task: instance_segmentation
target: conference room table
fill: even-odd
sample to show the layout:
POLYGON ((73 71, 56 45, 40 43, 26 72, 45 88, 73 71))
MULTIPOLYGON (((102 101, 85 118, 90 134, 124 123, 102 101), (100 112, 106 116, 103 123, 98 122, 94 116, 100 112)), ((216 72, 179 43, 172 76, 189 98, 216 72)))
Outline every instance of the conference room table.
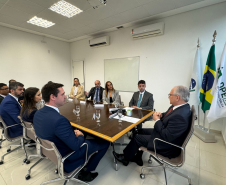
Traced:
MULTIPOLYGON (((112 113, 108 109, 116 107, 112 104, 99 105, 104 107, 98 107, 98 104, 95 108, 92 100, 88 100, 79 102, 76 98, 65 103, 63 106, 59 108, 60 114, 66 117, 70 122, 72 126, 80 130, 98 137, 108 141, 112 143, 113 149, 114 152, 114 142, 129 131, 149 117, 155 112, 147 110, 139 109, 133 109, 131 117, 138 118, 136 123, 127 122, 127 121, 118 122, 118 119, 113 118, 109 120, 109 117, 112 113), (97 109, 100 110, 100 120, 99 124, 95 121, 98 119, 93 119, 95 113, 97 109), (80 107, 79 117, 72 111, 79 105, 80 107)), ((116 172, 117 170, 117 161, 114 157, 115 167, 116 172)), ((120 108, 124 108, 121 105, 120 108)), ((127 115, 124 112, 123 115, 127 115)))

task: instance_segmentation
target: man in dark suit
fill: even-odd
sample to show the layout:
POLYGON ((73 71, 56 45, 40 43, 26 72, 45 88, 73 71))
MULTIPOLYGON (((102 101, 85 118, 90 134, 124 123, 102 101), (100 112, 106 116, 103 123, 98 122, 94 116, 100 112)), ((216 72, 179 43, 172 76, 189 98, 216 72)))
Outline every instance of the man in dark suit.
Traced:
POLYGON ((21 136, 23 133, 23 128, 20 124, 20 119, 19 121, 18 117, 20 114, 21 106, 18 101, 18 99, 23 93, 23 84, 19 82, 13 82, 9 84, 9 89, 10 93, 4 98, 0 106, 0 114, 7 126, 19 124, 8 129, 9 135, 10 137, 14 137, 21 136))
POLYGON ((78 177, 81 181, 91 181, 97 177, 98 173, 91 173, 91 171, 94 171, 99 162, 106 152, 109 146, 109 142, 101 139, 85 139, 83 133, 78 130, 74 131, 69 121, 64 116, 60 115, 59 111, 59 107, 64 105, 66 97, 64 89, 62 84, 50 82, 45 85, 42 89, 42 96, 46 104, 43 108, 37 111, 34 117, 34 121, 33 121, 36 134, 40 138, 48 140, 55 143, 56 146, 62 156, 63 157, 74 151, 77 152, 73 154, 68 158, 67 158, 64 164, 64 170, 68 173, 72 171, 79 166, 84 163, 85 157, 85 151, 86 147, 80 147, 84 143, 88 143, 88 157, 92 152, 98 151, 98 153, 94 154, 91 158, 86 166, 81 172, 78 177))
POLYGON ((9 89, 7 85, 3 83, 0 83, 0 105, 2 101, 8 94, 9 92, 9 89))
MULTIPOLYGON (((153 129, 141 129, 138 134, 134 137, 124 150, 122 154, 113 153, 116 158, 125 165, 128 165, 129 161, 136 162, 139 166, 143 166, 142 155, 143 152, 138 150, 141 146, 147 147, 148 150, 154 151, 153 139, 158 138, 176 145, 182 146, 185 139, 189 130, 191 115, 190 107, 188 103, 190 94, 188 88, 181 86, 175 86, 168 95, 170 102, 172 105, 165 113, 155 112, 153 115, 153 119, 156 121, 153 129)), ((156 144, 156 149, 157 153, 169 158, 173 158, 177 157, 180 153, 180 149, 164 143, 158 141, 156 144)))
POLYGON ((92 87, 89 93, 85 92, 86 96, 86 98, 89 98, 91 95, 91 100, 95 99, 97 102, 102 102, 102 99, 104 88, 100 86, 101 84, 99 80, 96 80, 95 83, 95 87, 92 87))
MULTIPOLYGON (((153 110, 154 103, 153 96, 152 94, 145 90, 146 86, 146 84, 144 80, 140 80, 138 83, 138 87, 139 91, 134 93, 132 98, 129 103, 129 107, 131 107, 137 109, 142 109, 153 110)), ((137 127, 138 130, 142 128, 142 123, 140 123, 137 127)), ((135 132, 135 130, 133 130, 133 135, 135 132)))

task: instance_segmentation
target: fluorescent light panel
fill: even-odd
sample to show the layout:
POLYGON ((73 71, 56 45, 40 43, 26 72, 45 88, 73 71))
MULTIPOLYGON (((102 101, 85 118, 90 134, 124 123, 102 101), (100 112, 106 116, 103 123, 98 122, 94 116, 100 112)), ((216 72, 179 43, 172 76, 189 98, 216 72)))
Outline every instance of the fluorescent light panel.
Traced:
POLYGON ((57 13, 67 17, 70 18, 77 14, 82 13, 80 12, 84 12, 82 10, 71 4, 63 0, 61 0, 51 6, 49 9, 57 13))
POLYGON ((35 16, 28 21, 26 22, 28 23, 42 27, 47 28, 52 26, 56 24, 47 20, 41 19, 43 18, 39 18, 35 16))

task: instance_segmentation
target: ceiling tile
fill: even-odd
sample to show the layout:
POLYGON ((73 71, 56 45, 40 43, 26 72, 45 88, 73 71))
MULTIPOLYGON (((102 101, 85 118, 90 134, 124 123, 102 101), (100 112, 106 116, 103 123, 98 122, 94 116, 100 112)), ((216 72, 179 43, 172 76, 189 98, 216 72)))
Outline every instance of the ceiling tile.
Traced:
POLYGON ((16 18, 7 16, 7 15, 0 14, 0 22, 5 23, 11 25, 18 26, 22 23, 25 21, 22 21, 16 18))
POLYGON ((102 6, 102 7, 95 9, 93 9, 93 8, 86 11, 85 13, 87 13, 94 17, 95 17, 99 20, 101 20, 111 16, 117 13, 109 6, 102 6))
POLYGON ((29 14, 34 15, 44 10, 45 8, 38 5, 34 3, 27 0, 9 0, 11 1, 7 2, 7 6, 13 7, 21 11, 25 12, 29 14))
POLYGON ((57 13, 47 9, 42 12, 38 14, 37 13, 37 17, 39 17, 55 23, 57 23, 55 24, 63 22, 65 21, 69 19, 70 18, 68 18, 57 13))
POLYGON ((28 21, 31 17, 30 15, 22 11, 16 9, 6 5, 0 10, 0 14, 3 14, 16 19, 19 20, 24 21, 28 21))
POLYGON ((43 30, 48 29, 49 28, 45 28, 38 26, 25 22, 21 24, 20 27, 31 30, 39 32, 41 32, 42 34, 43 30))
POLYGON ((61 26, 65 28, 71 29, 75 29, 75 30, 79 28, 84 26, 84 24, 80 23, 76 17, 73 17, 69 19, 64 21, 65 22, 60 23, 61 26))
POLYGON ((94 29, 96 30, 94 31, 98 31, 107 29, 113 27, 111 25, 106 23, 102 21, 98 21, 96 22, 88 25, 88 26, 94 29))
POLYGON ((84 11, 88 9, 92 8, 92 7, 87 0, 66 0, 67 2, 72 4, 84 11))
POLYGON ((4 3, 3 4, 7 2, 7 0, 0 0, 0 3, 4 3))
POLYGON ((92 23, 98 21, 98 19, 91 15, 85 12, 83 12, 79 14, 74 17, 75 21, 77 21, 85 25, 91 24, 92 23))
POLYGON ((59 24, 55 24, 55 25, 50 27, 49 30, 51 30, 61 33, 65 33, 71 31, 71 29, 63 27, 63 26, 59 24))
POLYGON ((142 5, 148 12, 150 16, 162 13, 168 11, 175 9, 175 5, 174 0, 155 0, 150 3, 148 3, 144 5, 142 5))
POLYGON ((112 27, 116 26, 120 26, 122 24, 127 23, 125 22, 129 19, 126 17, 122 17, 120 13, 119 15, 113 16, 103 20, 102 21, 106 23, 111 25, 112 27))
POLYGON ((45 8, 49 8, 51 6, 55 3, 59 1, 60 0, 28 0, 30 1, 41 6, 45 8))
POLYGON ((3 3, 0 3, 0 10, 1 8, 2 7, 5 5, 3 3))
POLYGON ((186 0, 173 0, 175 4, 176 8, 178 8, 192 4, 197 3, 201 1, 204 1, 202 0, 188 0, 190 1, 186 0))
POLYGON ((73 30, 69 32, 64 34, 64 38, 67 39, 72 39, 78 37, 86 35, 84 33, 84 32, 79 31, 75 30, 73 30))

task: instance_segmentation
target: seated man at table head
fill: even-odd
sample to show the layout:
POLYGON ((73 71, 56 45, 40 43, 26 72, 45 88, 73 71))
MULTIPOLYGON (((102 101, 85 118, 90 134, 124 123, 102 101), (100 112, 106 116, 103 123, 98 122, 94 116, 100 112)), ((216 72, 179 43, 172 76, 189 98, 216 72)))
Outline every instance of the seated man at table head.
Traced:
POLYGON ((118 103, 116 104, 120 104, 119 91, 115 90, 112 83, 113 82, 107 81, 105 85, 105 90, 103 92, 103 100, 102 100, 104 104, 110 104, 110 103, 114 104, 118 103))
POLYGON ((79 80, 78 78, 74 78, 74 83, 72 89, 71 87, 70 98, 74 98, 73 99, 75 98, 79 100, 85 100, 85 96, 83 86, 80 85, 79 80))
POLYGON ((0 105, 2 101, 8 94, 9 92, 9 89, 7 85, 3 83, 0 83, 0 105))
POLYGON ((91 100, 93 100, 93 99, 97 101, 98 102, 102 102, 103 93, 104 89, 105 88, 101 87, 101 84, 99 80, 97 80, 94 82, 95 86, 96 87, 92 87, 89 92, 85 92, 86 96, 86 98, 89 98, 91 95, 91 100))
POLYGON ((28 88, 27 88, 24 94, 24 102, 20 113, 22 120, 33 123, 33 119, 36 112, 37 111, 36 104, 40 102, 42 98, 42 97, 41 93, 39 89, 35 87, 30 87, 28 88))
MULTIPOLYGON (((66 97, 64 89, 62 84, 56 83, 47 83, 42 89, 42 96, 46 104, 43 108, 38 110, 35 114, 33 124, 34 122, 34 128, 37 136, 44 139, 54 142, 62 157, 64 157, 70 153, 74 151, 77 151, 67 158, 64 164, 64 170, 69 173, 79 166, 84 163, 85 157, 85 147, 80 147, 84 143, 88 143, 88 157, 92 152, 99 151, 93 155, 86 166, 81 172, 78 177, 81 181, 91 181, 97 177, 98 173, 90 173, 95 170, 99 162, 106 152, 109 146, 109 142, 99 139, 85 139, 83 134, 81 131, 77 130, 74 131, 68 119, 60 114, 58 108, 64 105, 66 97)), ((72 111, 71 109, 67 111, 72 111)))
POLYGON ((153 110, 153 103, 154 105, 153 95, 147 91, 145 90, 146 86, 146 84, 144 80, 140 80, 138 83, 138 87, 139 91, 134 93, 131 100, 130 99, 129 106, 136 109, 142 109, 153 110))
POLYGON ((20 123, 21 123, 18 117, 20 114, 21 106, 18 101, 18 98, 22 95, 24 91, 23 90, 24 85, 22 83, 18 82, 13 82, 9 84, 9 89, 10 93, 4 98, 0 106, 0 114, 7 126, 16 125, 14 126, 9 128, 8 131, 10 137, 14 137, 21 136, 23 133, 23 128, 20 123))
MULTIPOLYGON (((139 166, 143 166, 142 155, 143 152, 138 150, 142 146, 146 147, 149 150, 154 151, 154 146, 153 141, 156 137, 167 142, 171 143, 175 145, 182 146, 184 141, 187 136, 191 122, 191 114, 190 107, 188 103, 190 95, 188 88, 183 86, 177 86, 172 89, 168 95, 169 100, 171 105, 168 110, 164 113, 156 112, 152 115, 155 122, 154 128, 144 129, 139 130, 139 132, 130 142, 124 150, 122 154, 114 153, 114 156, 122 163, 127 166, 130 161, 136 162, 139 166)), ((180 155, 181 150, 171 145, 158 141, 157 140, 155 144, 156 148, 156 152, 159 154, 169 158, 174 158, 180 155)))

